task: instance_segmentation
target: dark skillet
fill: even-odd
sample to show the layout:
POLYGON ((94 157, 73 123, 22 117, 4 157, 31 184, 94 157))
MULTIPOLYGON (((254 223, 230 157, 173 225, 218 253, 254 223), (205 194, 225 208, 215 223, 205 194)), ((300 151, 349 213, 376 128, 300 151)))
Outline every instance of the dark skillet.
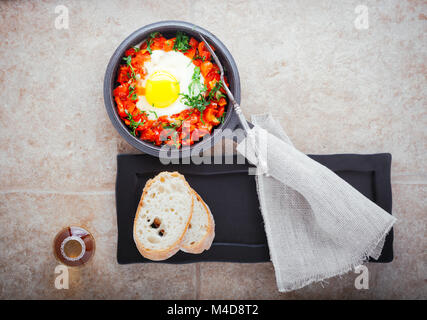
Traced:
MULTIPOLYGON (((121 136, 130 144, 142 152, 158 157, 162 146, 156 146, 152 143, 141 140, 131 134, 128 128, 119 117, 113 97, 113 91, 116 86, 117 72, 123 57, 126 50, 140 43, 144 40, 153 32, 160 32, 167 38, 175 37, 177 31, 182 31, 200 41, 198 36, 199 32, 215 49, 215 52, 220 60, 229 83, 229 87, 237 102, 240 103, 241 95, 240 82, 239 73, 235 62, 231 54, 220 40, 210 32, 200 27, 193 24, 181 21, 163 21, 147 25, 139 29, 130 35, 121 43, 112 56, 107 67, 104 82, 104 100, 107 112, 114 126, 121 136)), ((214 129, 210 136, 205 137, 191 146, 182 148, 176 152, 170 153, 169 158, 180 158, 188 156, 196 148, 198 152, 211 147, 216 140, 221 136, 221 132, 216 129, 235 129, 238 125, 239 121, 231 104, 226 107, 226 114, 224 122, 214 129)))

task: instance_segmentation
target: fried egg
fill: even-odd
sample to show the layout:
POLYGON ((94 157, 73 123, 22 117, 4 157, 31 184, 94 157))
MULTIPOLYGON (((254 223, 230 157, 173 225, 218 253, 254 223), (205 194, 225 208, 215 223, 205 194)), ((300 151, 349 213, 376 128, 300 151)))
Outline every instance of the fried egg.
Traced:
MULTIPOLYGON (((136 105, 138 109, 147 113, 149 118, 154 120, 158 117, 166 115, 168 116, 179 113, 189 107, 182 103, 180 94, 189 94, 189 86, 196 68, 191 59, 187 57, 181 52, 173 51, 154 50, 151 55, 151 60, 145 62, 146 76, 140 80, 137 85, 145 89, 137 91, 144 93, 137 96, 137 103, 136 105)), ((205 81, 200 74, 200 80, 202 86, 205 81)))

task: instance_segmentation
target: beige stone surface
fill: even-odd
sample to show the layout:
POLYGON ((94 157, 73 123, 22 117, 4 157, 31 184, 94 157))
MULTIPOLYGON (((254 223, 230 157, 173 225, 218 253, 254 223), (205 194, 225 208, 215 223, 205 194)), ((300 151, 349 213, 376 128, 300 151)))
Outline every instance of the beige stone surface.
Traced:
POLYGON ((205 263, 201 264, 200 282, 202 299, 425 299, 427 295, 426 276, 426 227, 427 222, 426 211, 427 185, 405 185, 394 185, 393 191, 394 201, 394 215, 399 219, 394 229, 394 251, 395 257, 392 263, 384 264, 370 263, 366 264, 369 274, 369 290, 359 290, 355 288, 355 281, 360 274, 351 272, 341 277, 337 277, 288 293, 279 293, 276 289, 275 284, 274 269, 272 263, 244 264, 233 264, 205 263))
POLYGON ((192 299, 196 298, 311 299, 359 298, 363 299, 410 298, 427 299, 426 235, 427 77, 426 63, 427 51, 427 6, 425 1, 362 1, 369 9, 369 29, 359 31, 355 26, 357 1, 135 1, 67 1, 71 24, 67 31, 54 28, 56 1, 0 1, 0 299, 29 298, 91 298, 192 299), (368 264, 371 277, 369 290, 361 291, 354 288, 355 273, 286 294, 277 293, 272 264, 228 264, 206 263, 177 266, 165 265, 118 265, 116 261, 116 227, 114 193, 117 153, 138 153, 119 136, 110 123, 103 104, 102 88, 105 69, 111 54, 124 38, 139 27, 152 22, 171 19, 189 21, 206 28, 218 36, 230 50, 238 64, 242 85, 242 106, 246 116, 269 111, 278 118, 297 147, 305 153, 366 153, 389 152, 393 155, 392 173, 394 204, 393 212, 399 220, 395 229, 395 260, 389 264, 368 264), (51 251, 51 243, 57 231, 73 223, 86 226, 96 235, 97 251, 92 264, 78 271, 73 271, 69 290, 58 291, 53 287, 55 260, 51 251))
POLYGON ((116 258, 117 246, 116 242, 117 234, 114 193, 81 195, 67 193, 13 192, 0 195, 0 249, 1 253, 0 266, 1 271, 0 286, 0 298, 22 298, 55 299, 59 298, 84 299, 196 299, 195 275, 196 265, 144 264, 118 265, 116 258), (53 255, 52 246, 53 240, 57 232, 67 225, 80 225, 92 232, 96 241, 96 249, 94 258, 88 265, 80 269, 70 268, 70 281, 68 290, 57 290, 53 284, 57 274, 53 273, 58 263, 53 255))

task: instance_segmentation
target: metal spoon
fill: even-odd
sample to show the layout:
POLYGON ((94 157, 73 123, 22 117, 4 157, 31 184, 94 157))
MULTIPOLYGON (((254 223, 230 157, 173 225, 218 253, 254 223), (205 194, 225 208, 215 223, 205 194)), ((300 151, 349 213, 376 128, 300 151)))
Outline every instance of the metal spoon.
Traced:
POLYGON ((251 143, 258 161, 257 166, 263 168, 262 172, 266 173, 267 164, 265 160, 261 156, 256 147, 256 143, 255 138, 251 130, 245 117, 242 112, 240 105, 236 101, 233 95, 225 83, 224 78, 224 71, 221 63, 216 55, 212 49, 203 36, 199 33, 200 38, 202 39, 206 47, 212 56, 220 71, 220 78, 227 95, 232 104, 234 109, 245 132, 251 143))

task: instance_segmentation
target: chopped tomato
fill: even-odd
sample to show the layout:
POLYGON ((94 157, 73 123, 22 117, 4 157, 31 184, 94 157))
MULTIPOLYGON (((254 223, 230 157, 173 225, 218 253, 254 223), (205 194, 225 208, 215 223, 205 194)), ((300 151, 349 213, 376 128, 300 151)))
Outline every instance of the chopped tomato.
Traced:
POLYGON ((201 41, 198 46, 198 48, 199 54, 205 50, 205 43, 202 41, 201 41))
POLYGON ((127 117, 127 115, 124 108, 123 104, 119 98, 117 96, 115 100, 116 102, 119 116, 122 117, 127 117))
POLYGON ((200 42, 198 47, 199 55, 200 56, 202 57, 204 61, 206 61, 210 60, 211 56, 210 52, 208 50, 205 46, 205 44, 204 42, 200 42))
POLYGON ((137 122, 140 121, 145 120, 146 117, 145 117, 144 113, 139 112, 138 108, 135 108, 133 114, 133 120, 137 122))
POLYGON ((133 112, 135 108, 135 105, 133 104, 129 104, 128 108, 128 112, 130 113, 134 113, 133 112))
POLYGON ((207 79, 209 81, 215 80, 219 81, 220 80, 220 76, 216 71, 212 70, 207 74, 205 79, 207 79))
POLYGON ((132 113, 135 107, 135 102, 134 102, 130 100, 125 100, 127 101, 124 101, 123 105, 126 110, 128 110, 129 113, 132 113))
POLYGON ((142 68, 145 62, 150 60, 151 58, 151 57, 147 50, 145 53, 139 51, 132 60, 132 66, 138 68, 142 68))
POLYGON ((206 51, 204 51, 198 54, 204 59, 202 60, 206 61, 211 59, 211 55, 210 52, 206 51))
POLYGON ((125 56, 134 56, 137 51, 134 47, 131 48, 125 51, 125 56))
POLYGON ((172 50, 174 46, 174 40, 170 39, 171 40, 166 40, 164 43, 163 50, 167 52, 172 50))
POLYGON ((219 69, 219 67, 215 64, 213 64, 212 71, 218 74, 220 74, 219 69))
POLYGON ((136 86, 136 91, 135 89, 136 94, 142 96, 140 95, 145 95, 145 88, 141 86, 136 86))
POLYGON ((189 42, 189 45, 194 48, 197 48, 199 43, 196 39, 192 37, 189 42))
POLYGON ((194 48, 189 49, 186 53, 185 51, 184 55, 191 59, 193 59, 195 55, 196 51, 196 49, 194 48))
POLYGON ((194 65, 200 67, 203 62, 203 60, 201 59, 194 59, 193 62, 194 65))
POLYGON ((224 109, 224 106, 222 106, 217 110, 216 117, 219 118, 223 115, 225 107, 224 109))
POLYGON ((158 119, 159 122, 162 122, 169 123, 168 118, 168 116, 164 115, 165 116, 160 116, 158 119))
POLYGON ((203 117, 205 121, 205 122, 212 123, 215 125, 219 124, 220 122, 216 117, 215 115, 216 111, 214 108, 207 108, 203 113, 203 117))
POLYGON ((143 51, 147 49, 148 45, 147 41, 144 41, 140 46, 140 51, 143 51))
POLYGON ((113 92, 114 96, 119 97, 121 99, 126 99, 126 98, 128 94, 128 85, 124 84, 121 85, 115 88, 113 92))
POLYGON ((217 80, 213 79, 215 80, 207 81, 207 85, 206 85, 208 89, 208 90, 212 90, 215 86, 215 85, 217 82, 217 80))
POLYGON ((200 67, 201 72, 203 76, 203 77, 207 77, 205 76, 212 70, 213 66, 213 65, 210 61, 206 61, 202 63, 200 67))
POLYGON ((226 99, 223 97, 221 97, 218 103, 218 105, 222 107, 226 105, 227 103, 226 99))
POLYGON ((117 80, 119 83, 123 83, 129 81, 130 77, 130 68, 127 66, 121 66, 119 70, 119 74, 117 80))
POLYGON ((161 37, 157 37, 152 40, 150 47, 151 50, 162 50, 164 46, 166 39, 167 38, 161 37))

